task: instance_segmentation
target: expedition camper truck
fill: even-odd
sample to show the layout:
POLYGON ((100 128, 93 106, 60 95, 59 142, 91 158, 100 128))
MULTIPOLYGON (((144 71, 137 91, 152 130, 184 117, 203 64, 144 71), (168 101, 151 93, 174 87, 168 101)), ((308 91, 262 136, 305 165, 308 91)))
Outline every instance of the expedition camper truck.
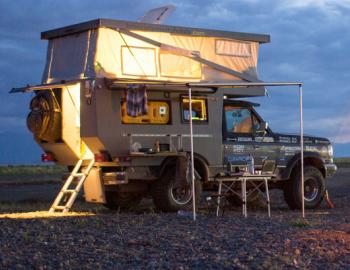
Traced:
MULTIPOLYGON (((75 194, 84 183, 86 201, 106 204, 109 208, 129 207, 138 203, 144 196, 151 195, 157 208, 163 211, 176 211, 190 204, 192 197, 190 185, 178 184, 184 179, 187 184, 188 162, 187 154, 190 150, 189 120, 192 116, 194 139, 194 169, 197 193, 213 187, 213 178, 224 171, 228 159, 234 157, 237 162, 252 154, 258 170, 265 158, 277 160, 277 175, 272 188, 282 188, 287 202, 292 209, 300 207, 299 173, 297 169, 300 165, 300 137, 274 133, 254 110, 256 104, 236 99, 242 97, 265 96, 264 86, 248 87, 216 87, 206 86, 193 88, 191 101, 189 105, 188 84, 195 82, 259 82, 257 75, 258 46, 271 40, 268 35, 221 31, 104 19, 98 19, 41 33, 41 38, 48 40, 47 60, 41 85, 13 89, 12 92, 34 92, 27 123, 36 141, 45 152, 43 158, 68 166, 71 175, 68 179, 78 178, 78 189, 69 189, 70 183, 66 183, 55 202, 52 210, 68 211, 74 200, 67 206, 58 206, 60 200, 70 192, 75 194), (192 105, 192 115, 188 114, 192 105)), ((325 188, 325 177, 335 172, 332 156, 332 147, 328 139, 305 137, 305 207, 314 208, 321 202, 325 188)))

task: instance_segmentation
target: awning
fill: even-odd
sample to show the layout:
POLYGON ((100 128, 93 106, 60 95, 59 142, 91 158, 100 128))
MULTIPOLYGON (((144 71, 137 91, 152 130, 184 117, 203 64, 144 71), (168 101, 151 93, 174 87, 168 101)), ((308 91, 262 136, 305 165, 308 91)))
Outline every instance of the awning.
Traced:
MULTIPOLYGON (((178 92, 180 93, 188 91, 188 87, 192 87, 192 92, 210 94, 220 89, 224 89, 224 95, 235 98, 256 97, 266 95, 265 85, 271 85, 272 83, 245 82, 247 83, 239 82, 209 82, 187 83, 179 83, 158 81, 142 80, 121 80, 105 79, 105 82, 108 88, 112 90, 126 89, 131 85, 144 85, 148 90, 155 91, 165 91, 178 92)), ((8 93, 24 93, 38 90, 58 88, 77 83, 79 81, 67 81, 66 83, 56 84, 44 84, 31 86, 29 85, 17 88, 12 88, 8 93)), ((273 83, 277 85, 282 83, 273 83)), ((94 80, 86 80, 90 82, 94 80)))
MULTIPOLYGON (((301 174, 301 192, 302 218, 305 218, 304 191, 304 144, 303 109, 303 101, 302 82, 204 82, 199 82, 197 83, 188 83, 189 109, 189 115, 192 115, 192 101, 191 103, 192 95, 192 89, 204 87, 215 88, 229 88, 234 89, 237 87, 242 88, 253 87, 262 86, 260 87, 271 86, 297 86, 299 94, 299 102, 300 124, 300 140, 301 164, 300 168, 301 174)), ((194 162, 193 132, 193 128, 192 117, 189 118, 190 138, 190 145, 191 167, 192 196, 193 212, 193 220, 196 220, 196 210, 195 187, 194 162)))
POLYGON ((21 93, 19 92, 25 93, 40 90, 46 90, 44 89, 50 90, 50 89, 66 87, 69 85, 73 85, 79 82, 80 81, 77 80, 73 81, 68 81, 64 83, 56 84, 58 83, 52 84, 44 84, 31 86, 29 85, 23 87, 13 88, 8 92, 10 93, 21 93))

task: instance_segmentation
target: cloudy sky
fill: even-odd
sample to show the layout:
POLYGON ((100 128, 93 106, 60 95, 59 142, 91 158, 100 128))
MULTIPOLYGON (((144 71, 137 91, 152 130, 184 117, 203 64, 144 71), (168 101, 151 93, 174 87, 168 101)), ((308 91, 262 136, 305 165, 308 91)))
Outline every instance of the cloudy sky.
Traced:
MULTIPOLYGON (((174 14, 166 20, 168 24, 235 31, 271 34, 271 43, 261 45, 258 68, 261 79, 268 81, 304 81, 305 109, 305 127, 306 133, 328 137, 335 143, 337 155, 350 155, 350 87, 346 80, 349 76, 350 60, 347 50, 350 43, 350 0, 228 0, 214 1, 196 0, 188 1, 182 0, 172 1, 150 0, 146 1, 68 0, 55 1, 51 0, 0 0, 1 13, 0 22, 0 163, 9 163, 18 162, 22 163, 38 161, 40 150, 32 141, 30 133, 26 129, 25 120, 31 95, 19 94, 13 95, 7 94, 11 87, 40 83, 45 60, 47 42, 40 40, 40 32, 51 29, 96 18, 110 18, 130 20, 137 20, 146 10, 166 4, 174 4, 177 8, 174 14)), ((298 132, 298 98, 294 89, 270 89, 270 97, 258 99, 263 104, 259 111, 269 123, 273 130, 285 132, 298 132)))

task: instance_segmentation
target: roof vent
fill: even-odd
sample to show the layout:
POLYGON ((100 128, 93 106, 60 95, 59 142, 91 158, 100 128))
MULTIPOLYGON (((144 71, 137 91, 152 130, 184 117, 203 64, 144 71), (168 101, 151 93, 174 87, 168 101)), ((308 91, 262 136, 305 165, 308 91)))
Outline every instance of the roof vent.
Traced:
POLYGON ((162 24, 165 19, 173 13, 176 8, 174 5, 168 5, 166 6, 153 9, 152 9, 147 12, 141 17, 139 21, 144 23, 161 24, 162 24))

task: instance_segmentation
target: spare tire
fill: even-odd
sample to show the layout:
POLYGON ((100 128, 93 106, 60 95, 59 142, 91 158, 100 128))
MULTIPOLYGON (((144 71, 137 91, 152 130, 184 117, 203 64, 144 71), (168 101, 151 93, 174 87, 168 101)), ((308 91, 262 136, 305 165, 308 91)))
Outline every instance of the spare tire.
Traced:
POLYGON ((56 142, 61 139, 61 112, 59 106, 55 100, 53 94, 47 91, 39 91, 36 95, 30 102, 30 112, 27 118, 27 126, 29 130, 33 133, 36 140, 50 142, 56 142))

